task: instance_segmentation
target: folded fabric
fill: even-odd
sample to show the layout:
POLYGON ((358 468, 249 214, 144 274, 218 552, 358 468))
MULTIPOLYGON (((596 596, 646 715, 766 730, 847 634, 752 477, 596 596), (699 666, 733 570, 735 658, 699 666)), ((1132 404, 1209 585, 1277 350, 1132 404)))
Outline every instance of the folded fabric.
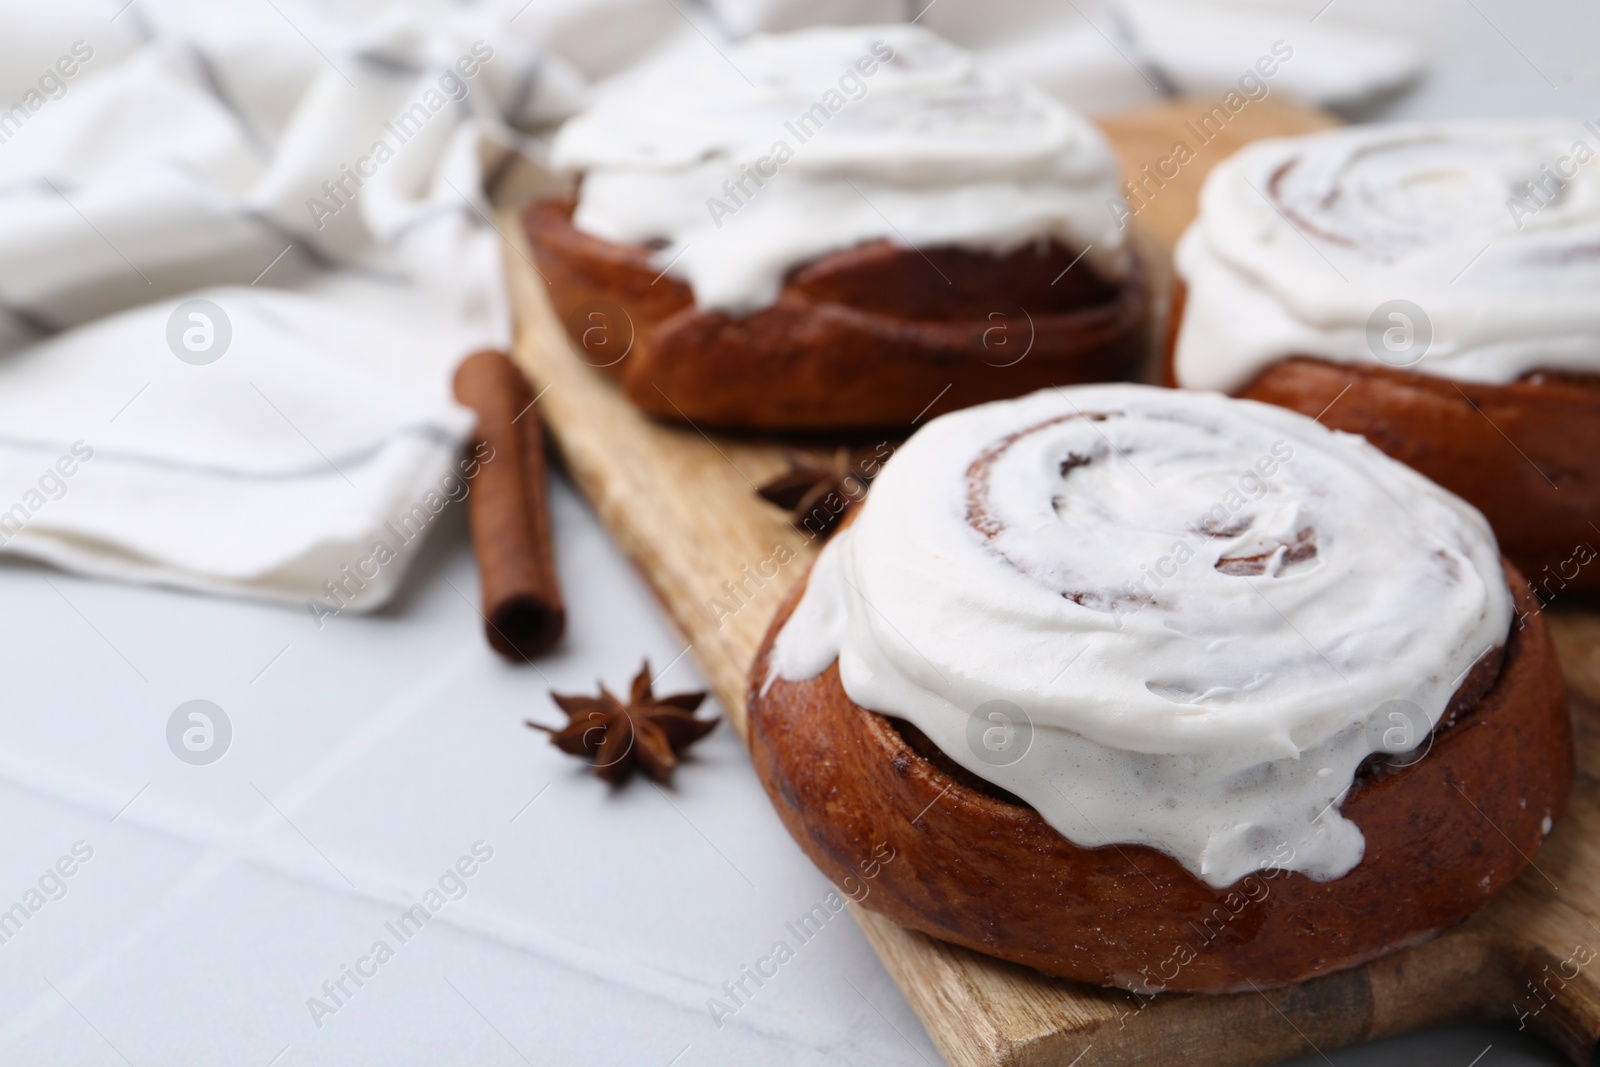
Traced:
POLYGON ((1306 102, 1335 107, 1356 106, 1400 89, 1422 73, 1422 57, 1417 47, 1400 35, 1341 21, 1337 7, 1312 21, 1310 15, 1297 7, 1229 2, 1225 0, 1122 0, 1131 29, 1158 67, 1166 71, 1182 92, 1201 95, 1238 90, 1241 77, 1265 80, 1256 64, 1267 56, 1272 85, 1306 102))
POLYGON ((444 501, 463 493, 460 449, 472 420, 449 396, 449 371, 468 351, 509 341, 498 237, 483 191, 484 178, 534 129, 571 113, 588 85, 689 27, 639 0, 478 4, 412 3, 371 13, 365 2, 220 5, 184 0, 137 0, 108 24, 104 5, 69 4, 41 15, 26 3, 0 3, 8 27, 28 27, 0 49, 0 70, 43 73, 10 79, 0 106, 0 402, 0 549, 94 575, 367 610, 391 595, 444 501), (598 27, 621 17, 634 27, 595 46, 598 27))
POLYGON ((706 0, 706 7, 716 28, 733 40, 758 32, 777 32, 823 25, 862 25, 905 21, 915 14, 904 0, 706 0))
POLYGON ((1289 46, 1293 62, 1275 63, 1273 86, 1310 103, 1332 106, 1354 105, 1396 90, 1416 78, 1423 66, 1419 50, 1398 34, 1341 22, 1338 10, 1325 14, 1325 5, 1214 0, 976 0, 838 0, 805 5, 794 0, 706 0, 720 28, 730 36, 830 23, 912 20, 977 53, 1010 78, 1031 83, 1081 112, 1102 114, 1153 102, 1167 94, 1224 95, 1279 41, 1289 46))
POLYGON ((386 599, 444 503, 465 493, 455 449, 471 427, 471 416, 408 374, 387 374, 383 365, 424 364, 441 345, 453 342, 453 326, 413 314, 398 322, 384 314, 389 293, 370 301, 357 294, 296 293, 228 286, 193 295, 214 305, 200 313, 232 333, 226 352, 214 362, 197 366, 175 358, 167 343, 169 308, 162 303, 124 312, 29 349, 7 363, 0 398, 0 478, 0 540, 5 548, 89 573, 223 592, 320 599, 359 610, 386 599), (382 542, 382 566, 367 563, 353 584, 345 576, 382 542))

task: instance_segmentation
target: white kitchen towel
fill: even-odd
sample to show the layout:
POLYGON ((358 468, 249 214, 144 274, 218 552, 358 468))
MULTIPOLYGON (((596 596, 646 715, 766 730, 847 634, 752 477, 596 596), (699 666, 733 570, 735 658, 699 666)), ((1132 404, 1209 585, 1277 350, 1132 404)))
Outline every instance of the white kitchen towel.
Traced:
POLYGON ((1395 30, 1347 21, 1324 0, 846 0, 705 0, 722 28, 730 36, 826 23, 912 20, 973 51, 1008 77, 1037 86, 1079 112, 1103 114, 1153 102, 1170 93, 1223 97, 1265 56, 1274 72, 1271 87, 1311 103, 1331 106, 1358 105, 1398 89, 1418 77, 1422 62, 1418 49, 1395 30), (1270 49, 1277 41, 1286 46, 1293 62, 1280 63, 1270 49))
POLYGON ((690 28, 671 9, 651 0, 554 0, 465 3, 272 2, 225 5, 187 0, 67 0, 56 6, 4 0, 0 95, 0 549, 105 577, 367 610, 389 597, 444 502, 463 494, 460 448, 472 420, 449 396, 450 371, 468 351, 509 340, 498 235, 482 191, 485 176, 531 131, 579 107, 586 86, 690 28))

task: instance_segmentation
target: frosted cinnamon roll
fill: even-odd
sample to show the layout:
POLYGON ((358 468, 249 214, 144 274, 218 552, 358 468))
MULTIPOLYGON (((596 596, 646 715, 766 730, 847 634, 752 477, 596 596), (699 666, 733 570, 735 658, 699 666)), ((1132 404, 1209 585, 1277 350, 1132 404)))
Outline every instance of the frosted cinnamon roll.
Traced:
POLYGON ((1136 987, 1142 959, 1182 938, 1220 903, 1249 918, 1194 949, 1195 961, 1160 987, 1215 990, 1302 979, 1416 940, 1462 917, 1524 866, 1562 805, 1570 777, 1570 735, 1558 672, 1537 612, 1512 627, 1531 599, 1476 510, 1361 440, 1280 408, 1208 394, 1109 384, 1048 391, 947 415, 916 433, 884 467, 854 521, 830 543, 773 627, 752 674, 751 743, 770 796, 799 841, 829 874, 870 837, 884 837, 909 857, 866 903, 933 934, 1068 977, 1136 987), (1384 914, 1384 892, 1427 871, 1430 883, 1404 915, 1384 914), (1508 832, 1474 823, 1452 781, 1508 832), (1448 829, 1423 825, 1432 811, 1449 811, 1448 829), (1529 776, 1506 782, 1512 764, 1529 776))
POLYGON ((831 427, 909 422, 932 403, 938 411, 1056 383, 1099 380, 1119 374, 1140 354, 1148 300, 1140 264, 1106 204, 1117 194, 1117 167, 1104 137, 1089 122, 1034 90, 1013 86, 931 32, 907 25, 816 29, 747 39, 726 49, 726 63, 678 52, 624 82, 560 130, 552 162, 580 180, 575 199, 538 201, 525 217, 526 229, 557 309, 586 358, 619 378, 632 401, 658 415, 726 426, 831 427))
POLYGON ((1600 566, 1592 567, 1600 537, 1591 522, 1600 511, 1600 305, 1593 298, 1600 272, 1600 131, 1571 122, 1500 123, 1474 122, 1347 129, 1253 144, 1213 170, 1202 193, 1200 215, 1177 247, 1176 265, 1186 293, 1170 354, 1170 379, 1182 387, 1221 390, 1294 408, 1367 438, 1484 510, 1504 548, 1546 597, 1568 584, 1600 590, 1600 566))

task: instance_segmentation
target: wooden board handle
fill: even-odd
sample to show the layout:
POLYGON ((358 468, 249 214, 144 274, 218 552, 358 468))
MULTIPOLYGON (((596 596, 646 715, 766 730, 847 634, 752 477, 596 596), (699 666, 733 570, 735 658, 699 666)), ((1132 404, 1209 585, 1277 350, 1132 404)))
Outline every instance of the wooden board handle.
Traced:
POLYGON ((1600 1051, 1600 951, 1595 946, 1600 940, 1591 933, 1586 937, 1571 937, 1557 946, 1529 949, 1510 965, 1511 1018, 1507 1020, 1521 1029, 1531 1030, 1564 1050, 1577 1064, 1588 1065, 1599 1061, 1600 1051))
POLYGON ((1594 698, 1597 687, 1584 670, 1584 660, 1562 647, 1568 622, 1559 614, 1548 615, 1569 685, 1580 779, 1554 832, 1517 881, 1502 893, 1506 899, 1480 923, 1496 944, 1506 999, 1492 1014, 1550 1040, 1580 1064, 1600 1063, 1600 947, 1600 855, 1592 846, 1600 836, 1600 806, 1584 768, 1595 766, 1600 754, 1600 705, 1594 698))

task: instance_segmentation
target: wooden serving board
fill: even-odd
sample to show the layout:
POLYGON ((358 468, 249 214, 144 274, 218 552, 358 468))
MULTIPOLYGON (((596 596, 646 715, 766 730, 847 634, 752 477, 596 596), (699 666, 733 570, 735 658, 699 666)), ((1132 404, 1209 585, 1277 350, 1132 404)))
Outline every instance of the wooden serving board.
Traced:
MULTIPOLYGON (((908 931, 856 908, 857 920, 949 1063, 958 1066, 1098 1067, 1171 1059, 1236 1067, 1274 1063, 1377 1037, 1455 1021, 1518 1018, 1588 1065, 1600 1030, 1600 710, 1600 616, 1571 612, 1549 611, 1576 710, 1579 776, 1570 808, 1530 869, 1473 918, 1441 937, 1361 967, 1290 988, 1223 996, 1165 994, 1152 999, 1064 982, 908 931)), ((538 404, 572 475, 681 629, 734 725, 744 733, 746 671, 782 594, 804 571, 819 546, 756 496, 755 487, 787 467, 783 444, 652 422, 630 406, 612 383, 578 356, 552 312, 518 225, 516 204, 551 181, 530 167, 509 174, 496 191, 517 324, 516 359, 543 394, 538 404)), ((1325 127, 1331 118, 1270 99, 1247 105, 1211 142, 1202 144, 1188 124, 1212 105, 1185 100, 1103 122, 1131 177, 1143 177, 1145 163, 1171 174, 1174 145, 1182 140, 1195 154, 1160 188, 1154 183, 1134 222, 1163 279, 1170 245, 1193 216, 1200 179, 1209 168, 1247 140, 1325 127)))

